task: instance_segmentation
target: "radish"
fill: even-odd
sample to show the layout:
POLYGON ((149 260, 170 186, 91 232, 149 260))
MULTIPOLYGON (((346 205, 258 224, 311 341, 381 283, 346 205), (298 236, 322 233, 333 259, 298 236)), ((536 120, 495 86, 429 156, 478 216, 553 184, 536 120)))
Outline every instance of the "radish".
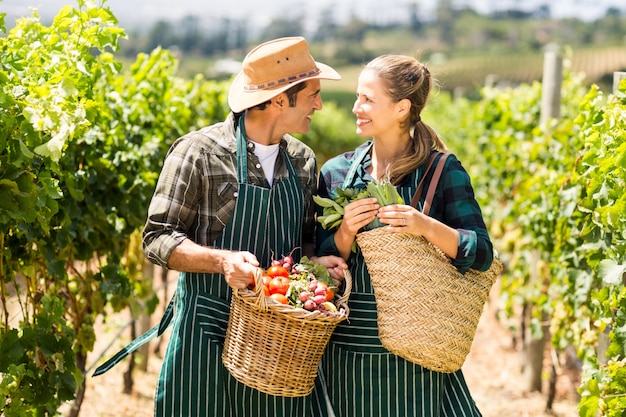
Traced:
POLYGON ((326 301, 326 299, 325 295, 315 295, 312 300, 318 305, 326 301))

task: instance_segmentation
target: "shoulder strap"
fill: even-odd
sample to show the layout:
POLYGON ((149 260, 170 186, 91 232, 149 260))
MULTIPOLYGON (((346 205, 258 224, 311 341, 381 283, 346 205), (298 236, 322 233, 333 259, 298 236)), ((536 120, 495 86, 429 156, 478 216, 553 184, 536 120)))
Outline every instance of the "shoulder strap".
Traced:
POLYGON ((413 196, 410 205, 414 207, 418 207, 419 198, 421 195, 426 177, 438 153, 432 153, 427 161, 427 165, 424 171, 423 175, 413 196))
MULTIPOLYGON (((447 158, 450 154, 442 153, 438 161, 436 166, 428 188, 422 212, 427 215, 428 215, 437 186, 447 158)), ((435 153, 430 156, 427 167, 415 193, 411 201, 412 206, 416 207, 422 192, 425 179, 433 163, 435 158, 438 154, 435 153)))

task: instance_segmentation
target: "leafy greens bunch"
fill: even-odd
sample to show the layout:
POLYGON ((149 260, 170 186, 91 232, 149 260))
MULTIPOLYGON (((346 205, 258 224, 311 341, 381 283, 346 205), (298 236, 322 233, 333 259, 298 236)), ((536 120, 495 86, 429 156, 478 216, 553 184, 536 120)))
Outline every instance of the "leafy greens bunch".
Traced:
MULTIPOLYGON (((387 181, 377 182, 373 181, 368 183, 366 188, 343 188, 337 187, 331 198, 326 198, 316 195, 312 196, 316 204, 323 208, 323 213, 317 217, 317 221, 321 224, 324 229, 333 229, 339 227, 343 219, 344 211, 345 206, 358 199, 373 197, 377 199, 379 205, 384 206, 394 204, 405 204, 394 185, 387 181)), ((377 217, 364 229, 369 230, 379 227, 384 226, 377 217)))

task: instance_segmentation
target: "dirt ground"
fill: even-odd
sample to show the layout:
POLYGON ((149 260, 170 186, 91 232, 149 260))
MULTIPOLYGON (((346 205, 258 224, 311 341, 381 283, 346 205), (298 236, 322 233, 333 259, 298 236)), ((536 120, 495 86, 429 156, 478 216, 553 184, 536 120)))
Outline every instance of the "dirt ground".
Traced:
MULTIPOLYGON (((556 386, 556 396, 551 413, 545 412, 549 369, 544 370, 544 392, 525 393, 522 389, 522 376, 520 368, 520 351, 513 346, 511 333, 496 317, 497 303, 494 298, 498 287, 494 287, 492 300, 487 304, 478 327, 471 351, 463 367, 465 377, 475 400, 484 417, 536 417, 543 416, 572 417, 578 415, 577 408, 578 400, 576 392, 577 383, 576 376, 567 372, 566 367, 561 367, 556 386)), ((145 372, 138 369, 134 370, 134 386, 131 394, 123 394, 123 374, 128 366, 128 360, 120 364, 104 375, 92 378, 93 368, 89 373, 87 379, 87 389, 81 411, 81 417, 151 417, 153 413, 152 400, 161 360, 157 355, 151 354, 145 372)), ((130 336, 121 338, 111 344, 128 321, 128 316, 122 315, 109 317, 106 325, 101 326, 98 335, 98 344, 88 362, 88 368, 96 360, 94 368, 104 361, 97 357, 108 347, 103 358, 108 358, 129 340, 130 336)), ((154 350, 156 343, 153 339, 150 346, 150 353, 154 350)), ((161 342, 162 352, 165 348, 166 336, 161 342)), ((122 335, 130 334, 127 327, 122 335)), ((61 411, 67 413, 68 406, 61 411)))

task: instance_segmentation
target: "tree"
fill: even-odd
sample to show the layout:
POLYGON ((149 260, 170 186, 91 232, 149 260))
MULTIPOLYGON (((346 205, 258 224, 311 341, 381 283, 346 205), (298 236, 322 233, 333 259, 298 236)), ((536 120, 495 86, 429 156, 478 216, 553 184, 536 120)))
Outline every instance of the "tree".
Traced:
POLYGON ((179 42, 170 22, 165 20, 159 20, 153 25, 151 30, 148 32, 146 46, 146 50, 151 50, 158 47, 162 47, 166 48, 174 45, 179 42))
POLYGON ((283 37, 300 36, 305 32, 303 24, 305 20, 304 15, 297 15, 290 18, 286 16, 273 18, 263 31, 261 39, 266 40, 283 37))
POLYGON ((444 43, 450 46, 453 46, 455 42, 454 41, 453 29, 454 23, 454 14, 452 6, 452 0, 439 0, 437 11, 437 25, 439 29, 439 39, 444 43))
POLYGON ((357 42, 362 42, 369 27, 367 23, 354 14, 352 14, 350 19, 344 26, 339 29, 339 36, 343 42, 344 41, 352 43, 357 42))
POLYGON ((185 52, 191 53, 200 48, 203 42, 202 35, 199 25, 199 20, 197 16, 191 15, 187 15, 181 20, 182 35, 179 47, 185 52))
POLYGON ((417 3, 411 3, 407 6, 409 10, 409 27, 412 32, 416 34, 420 34, 423 30, 423 25, 418 15, 419 8, 417 3))
POLYGON ((334 8, 329 7, 322 10, 319 23, 316 31, 313 37, 314 41, 324 41, 336 38, 338 34, 338 29, 339 27, 335 20, 334 15, 334 8))

